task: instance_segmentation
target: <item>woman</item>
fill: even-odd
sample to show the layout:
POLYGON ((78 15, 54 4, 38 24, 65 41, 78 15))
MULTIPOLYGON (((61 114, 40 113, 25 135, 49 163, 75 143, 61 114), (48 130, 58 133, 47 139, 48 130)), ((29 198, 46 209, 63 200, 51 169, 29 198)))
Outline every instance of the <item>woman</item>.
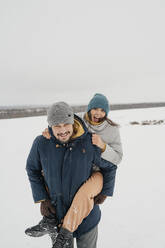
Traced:
MULTIPOLYGON (((107 117, 110 109, 108 100, 104 95, 100 94, 95 94, 88 104, 87 113, 78 115, 84 120, 89 132, 93 133, 92 138, 92 143, 97 146, 101 148, 102 152, 101 157, 106 160, 110 162, 114 165, 118 165, 121 161, 123 153, 122 152, 122 147, 120 139, 119 126, 107 117)), ((102 178, 102 174, 98 170, 97 166, 94 166, 92 175, 85 184, 81 186, 81 187, 75 196, 71 206, 63 220, 62 227, 72 233, 76 230, 83 220, 91 212, 94 203, 99 204, 103 203, 107 196, 102 189, 104 182, 102 178), (76 214, 77 209, 81 214, 76 214), (93 195, 93 199, 91 201, 91 195, 93 195)), ((27 235, 36 236, 36 229, 41 233, 37 236, 43 236, 46 232, 42 232, 42 225, 39 229, 39 225, 29 228, 25 231, 27 235)), ((57 233, 55 235, 51 234, 52 242, 54 243, 54 247, 58 246, 58 238, 57 233)), ((44 136, 49 139, 50 135, 47 128, 43 133, 44 136)), ((51 210, 51 206, 47 206, 46 209, 49 207, 51 210)), ((42 212, 42 203, 41 205, 41 214, 42 212)), ((109 195, 111 197, 113 193, 109 195)), ((43 208, 43 216, 44 214, 44 210, 43 208)), ((49 224, 47 228, 49 229, 49 224)))
POLYGON ((123 154, 122 149, 121 141, 120 139, 119 126, 107 117, 110 109, 109 107, 109 103, 107 99, 104 95, 100 94, 95 94, 93 98, 90 101, 88 105, 87 112, 85 115, 81 116, 85 123, 89 131, 93 133, 93 144, 97 145, 98 146, 103 150, 102 157, 103 158, 107 160, 116 165, 117 165, 121 162, 123 154))

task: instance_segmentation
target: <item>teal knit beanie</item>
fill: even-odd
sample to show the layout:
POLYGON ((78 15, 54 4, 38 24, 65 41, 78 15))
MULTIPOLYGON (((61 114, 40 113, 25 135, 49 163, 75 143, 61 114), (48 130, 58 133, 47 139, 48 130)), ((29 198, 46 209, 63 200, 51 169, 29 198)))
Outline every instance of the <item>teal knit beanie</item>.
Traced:
POLYGON ((109 103, 107 99, 103 94, 98 93, 96 94, 95 94, 93 98, 90 101, 87 108, 87 112, 91 110, 91 109, 98 108, 102 108, 105 112, 107 116, 109 114, 107 113, 111 110, 110 109, 109 103))

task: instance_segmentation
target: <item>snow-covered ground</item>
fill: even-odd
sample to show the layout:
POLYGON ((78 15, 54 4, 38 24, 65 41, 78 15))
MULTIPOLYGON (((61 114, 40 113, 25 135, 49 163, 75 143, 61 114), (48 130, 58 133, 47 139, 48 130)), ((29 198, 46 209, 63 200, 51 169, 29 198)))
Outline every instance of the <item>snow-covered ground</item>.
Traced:
MULTIPOLYGON (((165 168, 164 145, 165 141, 165 125, 155 125, 145 126, 137 125, 133 126, 128 123, 132 121, 153 120, 158 120, 165 119, 165 108, 154 108, 152 109, 142 109, 115 111, 111 111, 111 118, 115 121, 121 124, 121 134, 124 152, 124 158, 118 169, 115 192, 113 199, 107 199, 102 208, 102 219, 99 226, 99 235, 98 248, 144 248, 148 247, 153 248, 165 248, 165 238, 164 234, 165 226, 165 182, 164 178, 165 168)), ((1 236, 0 241, 0 247, 7 248, 13 247, 22 248, 42 248, 51 247, 50 239, 47 236, 39 238, 32 238, 28 237, 24 234, 24 230, 29 226, 35 224, 40 220, 39 205, 33 203, 30 186, 26 174, 25 169, 26 159, 30 149, 33 139, 47 126, 46 117, 33 117, 29 118, 0 120, 0 151, 1 149, 0 164, 1 168, 0 179, 1 184, 0 191, 1 200, 0 203, 0 232, 1 236)))

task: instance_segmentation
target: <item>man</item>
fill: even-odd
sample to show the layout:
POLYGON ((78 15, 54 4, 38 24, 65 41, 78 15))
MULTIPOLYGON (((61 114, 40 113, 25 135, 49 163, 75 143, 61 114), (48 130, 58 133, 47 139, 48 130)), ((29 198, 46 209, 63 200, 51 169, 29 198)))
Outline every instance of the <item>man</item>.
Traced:
POLYGON ((52 248, 57 248, 72 247, 73 236, 77 238, 77 248, 86 247, 95 248, 97 240, 97 226, 100 220, 101 213, 98 205, 94 205, 94 197, 99 194, 101 190, 106 195, 112 195, 115 181, 116 166, 101 158, 101 149, 96 146, 92 145, 92 140, 91 136, 82 120, 74 114, 72 108, 67 104, 63 102, 59 102, 52 105, 48 112, 48 117, 49 131, 51 134, 51 140, 47 139, 40 135, 35 139, 27 160, 27 164, 26 168, 31 185, 33 196, 35 202, 41 202, 41 213, 46 216, 42 221, 43 227, 45 222, 49 222, 52 227, 52 234, 56 232, 57 236, 52 248), (93 174, 93 165, 99 166, 104 178, 104 185, 103 185, 100 171, 93 174), (79 204, 80 200, 74 198, 77 192, 80 192, 84 204, 83 209, 79 204), (95 185, 95 189, 89 187, 88 180, 95 181, 96 176, 99 183, 95 185), (55 213, 56 218, 52 219, 50 213, 55 213), (68 228, 71 223, 72 228, 68 228), (72 212, 67 211, 71 208, 72 212))

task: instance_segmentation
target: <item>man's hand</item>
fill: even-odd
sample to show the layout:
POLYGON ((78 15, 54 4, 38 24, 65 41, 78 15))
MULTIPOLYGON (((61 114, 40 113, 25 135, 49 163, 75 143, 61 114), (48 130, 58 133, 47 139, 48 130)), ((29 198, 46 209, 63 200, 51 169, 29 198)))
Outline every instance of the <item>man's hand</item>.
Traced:
POLYGON ((47 127, 42 133, 42 134, 45 138, 50 139, 51 137, 50 133, 49 132, 49 131, 47 127))
POLYGON ((99 194, 95 197, 94 198, 94 204, 102 204, 105 200, 107 197, 106 195, 99 194))
POLYGON ((40 205, 40 209, 41 215, 49 217, 48 216, 52 213, 56 214, 55 213, 55 209, 51 203, 51 201, 49 200, 44 200, 46 201, 42 201, 40 205))
POLYGON ((94 133, 93 135, 92 133, 92 143, 102 149, 104 149, 105 145, 105 144, 102 140, 100 136, 94 133))

